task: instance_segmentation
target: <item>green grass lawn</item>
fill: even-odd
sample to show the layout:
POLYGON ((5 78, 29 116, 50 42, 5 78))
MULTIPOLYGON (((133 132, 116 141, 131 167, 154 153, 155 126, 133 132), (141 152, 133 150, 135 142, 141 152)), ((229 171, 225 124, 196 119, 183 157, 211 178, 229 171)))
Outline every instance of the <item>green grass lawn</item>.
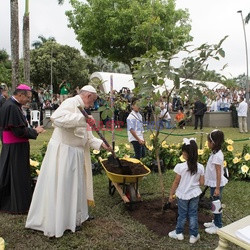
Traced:
MULTIPOLYGON (((94 191, 96 204, 95 208, 91 208, 91 214, 96 217, 93 221, 85 222, 81 231, 74 233, 66 232, 62 238, 57 239, 44 237, 42 232, 28 230, 24 228, 26 216, 18 215, 0 214, 0 237, 4 238, 6 242, 6 249, 192 249, 215 249, 218 242, 218 236, 205 234, 203 230, 200 230, 201 238, 193 247, 188 242, 188 236, 182 241, 176 241, 167 237, 160 237, 150 231, 143 225, 132 219, 126 209, 117 191, 113 197, 108 194, 108 179, 106 174, 94 176, 94 191)), ((230 181, 224 189, 223 203, 227 206, 224 210, 223 220, 225 225, 246 216, 250 214, 250 182, 238 181, 230 181)), ((152 173, 140 182, 140 192, 143 200, 149 200, 160 196, 160 190, 158 174, 152 173)), ((31 153, 37 153, 44 141, 48 141, 52 133, 52 129, 47 129, 46 133, 40 135, 36 141, 31 140, 31 153)), ((247 138, 250 134, 240 134, 237 129, 229 128, 223 129, 226 138, 235 139, 247 138)), ((173 171, 169 170, 164 173, 164 178, 166 193, 168 193, 174 177, 173 171)), ((116 144, 127 142, 126 131, 118 131, 116 139, 116 144)), ((166 142, 173 143, 181 142, 183 137, 179 136, 169 136, 166 142)), ((175 130, 175 134, 194 133, 193 127, 189 127, 185 130, 175 130)), ((249 141, 233 143, 236 151, 241 151, 243 144, 249 143, 249 141)), ((111 134, 105 131, 105 135, 110 142, 111 134)), ((205 128, 203 132, 210 132, 212 128, 205 128)), ((230 249, 238 249, 236 246, 230 245, 230 249)), ((200 136, 198 135, 197 139, 199 144, 200 136)), ((149 133, 144 135, 148 139, 149 133)), ((187 137, 194 137, 193 135, 187 137)))

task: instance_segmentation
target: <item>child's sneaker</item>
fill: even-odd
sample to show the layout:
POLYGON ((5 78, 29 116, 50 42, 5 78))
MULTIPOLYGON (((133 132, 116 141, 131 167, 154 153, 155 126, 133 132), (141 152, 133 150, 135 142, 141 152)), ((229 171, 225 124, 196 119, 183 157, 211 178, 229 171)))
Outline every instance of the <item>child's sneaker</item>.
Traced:
POLYGON ((211 234, 217 234, 218 227, 214 226, 215 227, 210 227, 205 229, 205 232, 211 234))
POLYGON ((199 233, 196 237, 192 235, 191 234, 189 242, 192 244, 196 243, 200 238, 200 234, 199 233))
POLYGON ((215 226, 214 221, 213 219, 212 222, 204 223, 204 225, 203 223, 204 227, 209 228, 210 227, 214 227, 215 226))
POLYGON ((184 239, 184 235, 182 233, 178 234, 177 235, 175 230, 170 232, 169 232, 168 236, 171 238, 175 239, 182 240, 184 239))

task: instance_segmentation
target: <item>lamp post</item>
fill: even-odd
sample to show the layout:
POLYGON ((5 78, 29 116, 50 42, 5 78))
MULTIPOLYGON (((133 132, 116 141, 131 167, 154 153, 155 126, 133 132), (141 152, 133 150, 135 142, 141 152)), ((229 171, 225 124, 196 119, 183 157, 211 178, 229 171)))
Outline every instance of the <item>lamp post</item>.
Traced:
POLYGON ((248 54, 247 41, 246 36, 245 25, 243 17, 242 10, 240 10, 236 12, 241 14, 241 16, 243 27, 244 36, 245 44, 246 60, 246 68, 247 66, 246 75, 246 101, 249 105, 249 86, 248 75, 249 77, 248 70, 248 54))
POLYGON ((53 46, 51 49, 51 63, 50 67, 51 65, 50 70, 51 79, 49 80, 51 80, 50 84, 50 88, 51 102, 53 98, 53 46))

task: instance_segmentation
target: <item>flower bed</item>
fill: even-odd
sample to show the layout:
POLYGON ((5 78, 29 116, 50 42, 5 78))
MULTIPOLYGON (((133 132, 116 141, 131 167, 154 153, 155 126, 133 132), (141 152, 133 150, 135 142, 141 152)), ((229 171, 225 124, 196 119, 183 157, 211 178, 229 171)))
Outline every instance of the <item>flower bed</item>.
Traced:
MULTIPOLYGON (((153 133, 150 137, 150 142, 146 144, 147 148, 146 155, 142 160, 143 164, 148 167, 153 171, 157 171, 155 152, 156 145, 159 149, 159 153, 161 161, 161 167, 163 171, 166 169, 173 169, 177 163, 185 161, 181 154, 181 143, 173 144, 169 144, 164 140, 160 145, 159 141, 154 142, 154 137, 153 133)), ((242 152, 234 152, 233 141, 229 139, 227 139, 224 144, 222 149, 224 154, 224 166, 228 169, 230 178, 235 179, 241 179, 250 180, 250 147, 248 144, 244 145, 242 152)), ((39 173, 42 161, 46 151, 47 143, 44 143, 41 149, 39 154, 35 154, 31 155, 30 165, 31 167, 31 174, 32 178, 37 177, 39 173)), ((98 158, 100 157, 104 159, 108 157, 111 153, 103 149, 99 150, 91 150, 91 154, 92 168, 93 174, 97 174, 102 173, 102 168, 99 162, 98 158)), ((134 153, 129 144, 122 144, 115 147, 115 152, 119 158, 128 158, 133 157, 134 153)), ((211 152, 208 147, 206 142, 203 148, 198 150, 199 162, 205 166, 208 160, 209 156, 211 152)))
MULTIPOLYGON (((230 139, 227 139, 224 144, 222 150, 224 154, 224 165, 228 170, 230 178, 235 179, 250 179, 250 147, 248 144, 244 145, 242 152, 234 152, 234 148, 233 146, 234 142, 230 139)), ((159 149, 159 154, 160 158, 163 162, 165 168, 169 169, 173 169, 177 163, 183 162, 185 161, 181 153, 181 143, 173 144, 167 144, 165 140, 160 144, 154 141, 154 137, 153 133, 150 137, 150 143, 151 144, 147 145, 148 150, 146 154, 146 157, 141 160, 147 166, 152 169, 153 168, 152 164, 155 160, 155 146, 157 145, 159 149)), ((208 147, 206 142, 203 148, 198 150, 198 154, 199 156, 198 161, 205 166, 211 153, 211 151, 208 147)))

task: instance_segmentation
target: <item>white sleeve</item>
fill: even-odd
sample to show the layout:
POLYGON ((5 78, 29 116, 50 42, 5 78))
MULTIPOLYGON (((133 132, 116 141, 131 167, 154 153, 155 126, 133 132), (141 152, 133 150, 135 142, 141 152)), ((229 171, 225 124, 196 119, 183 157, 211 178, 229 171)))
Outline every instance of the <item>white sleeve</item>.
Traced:
POLYGON ((136 130, 136 124, 137 120, 134 118, 131 119, 131 117, 128 117, 127 120, 127 131, 130 131, 130 129, 136 130))
POLYGON ((97 138, 93 136, 92 131, 87 131, 88 136, 88 140, 90 147, 95 148, 93 149, 99 150, 103 142, 102 140, 97 138))
POLYGON ((58 127, 68 128, 72 128, 79 127, 83 126, 86 122, 85 118, 78 108, 75 108, 75 106, 74 102, 65 100, 55 111, 50 118, 54 125, 58 127))
POLYGON ((177 164, 174 169, 174 172, 180 175, 181 175, 181 171, 180 164, 177 164))
POLYGON ((223 166, 223 158, 221 156, 221 154, 220 156, 217 152, 213 157, 212 164, 219 165, 223 166))

